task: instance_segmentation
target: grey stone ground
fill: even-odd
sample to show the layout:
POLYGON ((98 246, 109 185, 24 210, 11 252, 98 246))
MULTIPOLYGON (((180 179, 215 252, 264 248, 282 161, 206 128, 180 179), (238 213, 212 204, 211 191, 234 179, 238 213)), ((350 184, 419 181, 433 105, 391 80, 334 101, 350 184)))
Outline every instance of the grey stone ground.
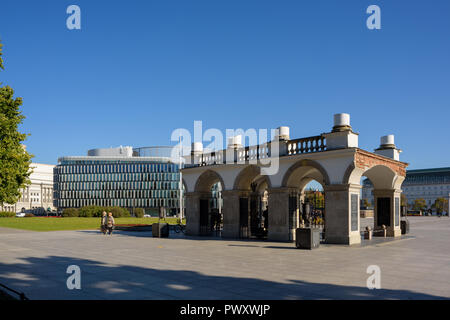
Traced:
POLYGON ((152 238, 149 233, 135 233, 119 232, 110 237, 101 235, 94 231, 74 231, 34 232, 0 228, 0 282, 25 293, 30 299, 441 299, 450 297, 450 218, 415 217, 411 220, 411 234, 407 237, 392 241, 383 241, 378 238, 369 245, 351 246, 322 245, 319 249, 311 251, 294 249, 294 244, 262 241, 236 241, 186 237, 174 235, 167 239, 152 238), (81 267, 81 290, 68 290, 66 286, 66 268, 74 264, 81 267), (381 269, 381 290, 370 290, 366 288, 367 275, 366 270, 369 265, 378 265, 381 269))

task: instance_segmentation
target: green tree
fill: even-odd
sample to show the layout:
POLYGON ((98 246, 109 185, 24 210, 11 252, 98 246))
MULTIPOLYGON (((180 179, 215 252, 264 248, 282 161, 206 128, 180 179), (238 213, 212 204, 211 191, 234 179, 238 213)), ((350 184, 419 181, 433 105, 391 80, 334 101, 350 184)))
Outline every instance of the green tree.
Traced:
POLYGON ((323 192, 320 191, 316 191, 312 189, 310 189, 305 191, 305 201, 309 202, 311 204, 316 208, 319 208, 324 206, 324 196, 323 192))
POLYGON ((142 218, 144 216, 145 212, 143 208, 136 208, 132 211, 134 211, 134 215, 138 218, 142 218))
POLYGON ((362 200, 362 205, 365 209, 366 208, 370 207, 370 201, 369 203, 368 199, 364 198, 362 200))
POLYGON ((427 205, 425 200, 422 198, 418 198, 420 199, 415 199, 413 205, 413 209, 415 210, 419 210, 423 211, 427 209, 427 205))
MULTIPOLYGON (((22 98, 14 98, 14 91, 10 86, 0 87, 0 204, 7 203, 16 203, 19 199, 21 195, 21 189, 25 188, 30 182, 29 177, 31 173, 30 167, 31 161, 31 155, 27 153, 22 143, 26 139, 27 135, 19 132, 18 127, 23 121, 24 117, 19 108, 22 104, 22 98)), ((3 61, 1 57, 2 46, 0 43, 0 68, 4 69, 3 61)))
POLYGON ((448 199, 442 198, 437 198, 434 203, 432 207, 435 209, 438 214, 440 214, 447 210, 448 208, 448 199))
POLYGON ((401 195, 401 206, 405 206, 408 207, 408 201, 406 196, 403 192, 401 195))

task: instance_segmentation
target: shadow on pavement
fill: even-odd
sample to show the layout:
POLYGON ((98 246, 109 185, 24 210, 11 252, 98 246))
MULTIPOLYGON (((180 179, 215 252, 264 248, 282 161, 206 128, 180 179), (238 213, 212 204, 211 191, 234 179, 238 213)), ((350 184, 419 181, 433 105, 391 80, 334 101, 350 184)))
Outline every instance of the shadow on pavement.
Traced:
MULTIPOLYGON (((213 240, 237 242, 239 244, 229 244, 228 246, 253 247, 260 247, 260 244, 265 243, 277 243, 292 244, 292 246, 265 246, 266 248, 281 249, 296 249, 294 242, 286 241, 277 241, 264 239, 250 238, 237 239, 235 238, 223 238, 220 236, 188 236, 181 232, 177 233, 171 229, 169 237, 163 239, 174 239, 197 240, 213 240), (254 243, 258 245, 252 245, 251 243, 254 243)), ((392 243, 403 240, 417 239, 415 236, 407 235, 403 235, 397 238, 389 237, 384 238, 382 237, 373 237, 371 240, 367 240, 361 237, 361 243, 348 246, 351 247, 365 247, 382 245, 388 243, 392 243)), ((152 231, 129 231, 117 230, 112 233, 115 235, 134 237, 143 237, 152 238, 152 231)), ((82 230, 77 232, 102 235, 99 230, 82 230)), ((330 244, 321 241, 321 247, 344 246, 339 244, 330 244)))
POLYGON ((20 263, 10 264, 0 263, 0 282, 26 294, 31 299, 191 299, 259 299, 410 299, 448 299, 443 297, 404 290, 390 290, 386 289, 372 290, 363 287, 316 283, 306 281, 292 280, 286 283, 244 277, 216 276, 207 275, 192 271, 180 270, 168 270, 144 267, 121 265, 107 265, 98 261, 59 256, 33 257, 22 258, 20 263), (80 267, 81 273, 81 290, 68 290, 66 284, 68 277, 72 275, 66 272, 69 265, 76 265, 80 267))

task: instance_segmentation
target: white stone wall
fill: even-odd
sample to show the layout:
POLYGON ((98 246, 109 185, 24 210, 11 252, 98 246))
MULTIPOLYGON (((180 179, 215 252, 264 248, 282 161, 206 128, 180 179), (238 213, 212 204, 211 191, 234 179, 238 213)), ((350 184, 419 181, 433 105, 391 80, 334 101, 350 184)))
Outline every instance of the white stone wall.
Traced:
POLYGON ((0 211, 21 212, 22 208, 25 208, 26 212, 39 213, 39 211, 47 210, 47 207, 54 211, 53 202, 53 168, 56 166, 46 164, 32 163, 30 167, 31 167, 33 171, 30 176, 31 184, 26 189, 22 190, 22 196, 16 204, 5 204, 0 207, 0 211))

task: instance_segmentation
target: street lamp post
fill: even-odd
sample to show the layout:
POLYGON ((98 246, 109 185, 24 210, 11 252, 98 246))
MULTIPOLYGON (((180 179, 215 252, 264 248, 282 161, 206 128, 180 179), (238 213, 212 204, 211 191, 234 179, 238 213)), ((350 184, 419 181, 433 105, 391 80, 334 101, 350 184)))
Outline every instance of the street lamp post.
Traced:
POLYGON ((184 217, 183 208, 183 199, 182 180, 182 171, 181 173, 182 165, 182 154, 181 135, 179 138, 179 149, 180 147, 179 154, 179 193, 180 217, 181 221, 182 221, 184 217))

